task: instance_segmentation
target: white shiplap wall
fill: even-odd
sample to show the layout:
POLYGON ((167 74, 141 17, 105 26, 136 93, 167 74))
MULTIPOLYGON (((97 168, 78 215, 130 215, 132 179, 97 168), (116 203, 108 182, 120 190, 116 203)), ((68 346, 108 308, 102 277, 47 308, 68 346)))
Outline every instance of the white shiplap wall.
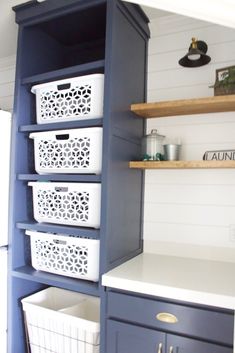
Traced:
POLYGON ((13 103, 14 85, 15 73, 15 55, 4 58, 0 58, 0 109, 7 111, 12 111, 13 103))
MULTIPOLYGON (((144 233, 145 251, 175 255, 222 260, 235 261, 235 242, 231 242, 231 233, 235 224, 235 170, 220 170, 176 170, 146 171, 145 186, 144 233)), ((215 82, 215 69, 235 64, 235 30, 177 15, 172 15, 151 21, 151 37, 149 51, 148 102, 158 101, 213 96, 213 89, 207 87, 215 82), (193 69, 180 67, 177 61, 186 53, 191 41, 191 36, 206 41, 208 45, 208 53, 212 58, 211 63, 203 67, 193 69)), ((170 138, 181 138, 182 146, 182 159, 202 159, 203 154, 206 150, 235 148, 235 112, 156 119, 148 119, 147 126, 148 133, 153 128, 157 128, 160 133, 170 138)))

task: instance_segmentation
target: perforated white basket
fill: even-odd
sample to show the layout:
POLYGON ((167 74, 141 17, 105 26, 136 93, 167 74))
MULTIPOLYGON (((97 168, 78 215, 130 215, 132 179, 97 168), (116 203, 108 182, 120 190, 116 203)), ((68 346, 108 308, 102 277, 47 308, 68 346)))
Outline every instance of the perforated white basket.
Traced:
POLYGON ((22 302, 28 334, 29 342, 32 353, 99 353, 100 335, 100 302, 99 298, 92 297, 87 295, 57 288, 50 287, 23 299, 22 302))
POLYGON ((103 115, 104 74, 94 74, 92 75, 83 76, 62 80, 56 81, 38 85, 32 87, 31 91, 36 94, 36 98, 37 124, 50 123, 78 120, 83 120, 93 118, 101 118, 103 115))
POLYGON ((35 133, 30 133, 30 138, 34 139, 35 168, 38 174, 59 173, 85 173, 100 174, 102 166, 102 128, 96 127, 90 128, 52 131, 35 133))
POLYGON ((96 282, 99 278, 99 240, 85 238, 66 236, 59 234, 55 234, 39 232, 27 230, 25 233, 30 236, 31 244, 31 255, 32 265, 35 269, 67 276, 89 280, 96 282))
POLYGON ((99 228, 100 224, 101 184, 95 183, 70 183, 48 182, 29 182, 28 185, 33 187, 33 200, 34 218, 39 222, 43 222, 65 224, 79 226, 99 228))

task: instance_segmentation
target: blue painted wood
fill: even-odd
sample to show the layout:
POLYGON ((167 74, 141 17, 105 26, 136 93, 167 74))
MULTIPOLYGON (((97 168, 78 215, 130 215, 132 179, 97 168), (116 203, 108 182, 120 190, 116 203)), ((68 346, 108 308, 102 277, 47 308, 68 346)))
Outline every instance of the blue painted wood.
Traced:
POLYGON ((12 271, 12 276, 17 278, 31 281, 32 283, 36 282, 45 284, 46 285, 53 286, 79 292, 96 296, 99 296, 99 288, 98 283, 94 282, 76 279, 45 272, 41 271, 37 271, 30 266, 23 266, 12 271))
POLYGON ((233 348, 231 347, 225 347, 220 345, 216 345, 211 343, 203 342, 183 337, 172 335, 167 335, 167 347, 166 351, 170 353, 170 347, 173 347, 173 352, 182 353, 233 353, 233 348))
POLYGON ((16 13, 16 22, 19 24, 24 24, 30 25, 35 24, 39 22, 44 22, 60 16, 68 15, 76 11, 80 11, 88 9, 96 6, 105 4, 107 0, 88 0, 84 1, 80 0, 50 0, 50 2, 44 3, 40 3, 40 4, 36 1, 30 3, 25 5, 23 4, 13 7, 13 9, 16 13))
MULTIPOLYGON (((154 353, 158 352, 165 353, 165 346, 166 336, 164 333, 156 331, 138 327, 136 326, 118 322, 112 320, 108 320, 107 329, 107 348, 106 353, 133 353, 154 353), (159 350, 161 343, 162 348, 159 350)), ((166 352, 169 353, 169 350, 166 352)))
POLYGON ((11 276, 11 280, 9 281, 8 294, 8 314, 9 318, 11 318, 8 322, 8 352, 27 353, 26 344, 23 315, 21 303, 21 299, 28 296, 37 291, 44 289, 46 286, 42 284, 35 282, 29 281, 22 279, 15 278, 11 276))
MULTIPOLYGON (((42 16, 37 18, 39 24, 32 26, 24 26, 24 42, 23 42, 25 57, 25 65, 22 65, 21 72, 21 78, 42 74, 52 71, 59 70, 70 67, 93 62, 103 60, 105 55, 105 33, 106 7, 105 3, 99 1, 95 7, 84 6, 82 11, 78 5, 79 11, 72 11, 68 16, 56 16, 47 9, 46 15, 49 21, 44 22, 42 16)), ((40 4, 43 6, 50 7, 51 2, 46 4, 40 4)), ((77 1, 77 5, 87 3, 83 1, 77 1)), ((27 11, 33 11, 29 7, 27 11)), ((69 8, 69 1, 66 7, 69 8)))
POLYGON ((137 324, 155 328, 167 332, 172 332, 193 337, 230 345, 233 345, 234 319, 233 312, 225 313, 218 309, 205 309, 202 307, 193 307, 182 305, 179 301, 178 305, 174 303, 163 302, 157 299, 147 299, 126 294, 122 294, 113 292, 108 292, 108 299, 107 308, 108 317, 135 323, 137 324), (156 319, 156 315, 162 312, 166 312, 175 315, 179 321, 174 324, 165 323, 156 319))
POLYGON ((107 329, 107 353, 131 353, 129 352, 142 353, 144 352, 153 353, 159 352, 164 353, 174 352, 172 353, 232 353, 233 351, 232 347, 228 347, 200 341, 179 336, 167 334, 154 330, 119 322, 112 320, 108 320, 107 329), (163 343, 160 351, 159 344, 163 343))
MULTIPOLYGON (((19 174, 17 177, 18 180, 31 181, 68 181, 68 175, 66 174, 49 174, 45 175, 31 174, 19 174)), ((101 175, 83 174, 77 175, 79 174, 74 174, 69 175, 69 181, 80 182, 100 182, 101 180, 101 175)))
POLYGON ((16 223, 16 227, 19 229, 28 229, 38 231, 56 233, 71 235, 74 235, 83 237, 87 237, 95 239, 99 239, 100 235, 100 231, 98 229, 88 228, 76 227, 63 225, 59 225, 46 223, 38 223, 34 221, 30 221, 22 222, 22 221, 16 223))
MULTIPOLYGON (((19 126, 19 131, 22 132, 32 132, 47 131, 63 129, 77 128, 90 127, 98 127, 102 126, 103 122, 103 118, 99 118, 95 119, 89 119, 81 121, 74 121, 64 122, 45 124, 36 125, 38 124, 22 125, 19 126)), ((33 115, 34 117, 35 115, 35 110, 33 115)), ((36 118, 34 120, 36 123, 36 118)))
POLYGON ((34 26, 35 27, 27 27, 23 28, 23 34, 24 40, 21 45, 22 45, 22 60, 20 74, 21 79, 25 77, 31 76, 60 69, 64 67, 63 63, 64 57, 64 47, 54 38, 49 36, 38 27, 34 26))
POLYGON ((21 84, 36 84, 48 82, 50 81, 64 79, 73 76, 77 76, 89 74, 94 73, 103 73, 104 69, 104 60, 98 60, 100 61, 95 61, 93 62, 80 65, 77 65, 70 67, 41 74, 23 78, 21 82, 23 83, 21 84))
MULTIPOLYGON (((51 0, 39 4, 34 1, 16 8, 16 20, 20 23, 18 47, 12 147, 10 229, 10 284, 17 280, 19 284, 29 283, 29 287, 51 285, 92 294, 102 297, 101 327, 101 353, 104 353, 105 331, 104 316, 105 304, 104 300, 105 292, 100 283, 95 284, 33 270, 30 265, 29 240, 24 233, 24 229, 29 229, 92 237, 101 241, 101 273, 142 252, 141 226, 142 200, 141 192, 142 172, 129 170, 128 161, 139 155, 140 149, 140 139, 145 125, 141 119, 137 120, 129 110, 131 103, 144 101, 146 94, 146 63, 147 43, 149 34, 146 17, 138 7, 130 4, 125 5, 119 0, 51 0), (29 141, 27 132, 83 127, 103 126, 105 131, 103 147, 102 198, 102 231, 57 225, 39 224, 33 221, 31 191, 27 186, 27 180, 43 180, 49 176, 38 176, 34 175, 33 142, 29 141), (29 92, 32 84, 80 74, 100 72, 105 72, 104 118, 87 120, 82 122, 70 122, 40 125, 36 125, 35 112, 35 96, 29 92)), ((16 323, 14 330, 19 345, 17 353, 24 352, 24 341, 17 336, 22 333, 16 323)), ((79 180, 93 181, 96 176, 81 176, 67 175, 67 181, 79 180)), ((15 303, 19 300, 18 291, 12 297, 12 308, 19 313, 20 308, 15 309, 15 303)), ((66 176, 50 176, 50 180, 66 180, 66 176)), ((9 331, 9 342, 13 340, 13 331, 9 331)), ((10 312, 10 323, 13 319, 15 312, 10 312)), ((11 347, 8 353, 16 353, 11 347)))
POLYGON ((142 251, 141 217, 142 213, 142 195, 141 191, 143 174, 139 171, 129 170, 128 161, 140 155, 140 138, 143 134, 144 128, 143 120, 136 119, 130 111, 130 104, 137 101, 141 102, 145 101, 146 63, 146 56, 148 36, 148 31, 145 18, 141 17, 141 25, 132 19, 139 16, 134 6, 125 6, 119 1, 109 1, 107 5, 107 24, 105 70, 105 93, 103 135, 103 156, 102 185, 106 185, 102 189, 101 241, 102 245, 101 268, 102 273, 142 251))

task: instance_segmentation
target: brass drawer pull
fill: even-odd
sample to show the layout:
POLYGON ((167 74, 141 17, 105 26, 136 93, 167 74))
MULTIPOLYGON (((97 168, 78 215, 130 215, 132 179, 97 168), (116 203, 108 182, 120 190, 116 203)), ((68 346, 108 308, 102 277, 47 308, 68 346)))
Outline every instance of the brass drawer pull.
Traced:
POLYGON ((163 346, 161 342, 158 347, 158 349, 157 353, 162 353, 162 346, 163 346))
POLYGON ((176 316, 172 314, 164 312, 163 312, 156 314, 156 319, 162 322, 169 323, 173 324, 178 322, 178 320, 176 316))

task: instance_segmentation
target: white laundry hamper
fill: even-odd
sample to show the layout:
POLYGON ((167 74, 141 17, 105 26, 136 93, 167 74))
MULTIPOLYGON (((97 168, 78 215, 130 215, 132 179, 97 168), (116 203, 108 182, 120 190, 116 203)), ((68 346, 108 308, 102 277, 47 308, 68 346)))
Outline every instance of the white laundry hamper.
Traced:
POLYGON ((37 85, 32 87, 31 91, 36 95, 36 101, 37 123, 40 124, 80 120, 95 118, 101 118, 103 114, 104 86, 104 74, 94 74, 90 75, 82 76, 46 83, 37 85))
POLYGON ((46 233, 34 231, 26 230, 26 234, 30 236, 31 250, 31 259, 33 268, 39 270, 66 276, 97 282, 99 279, 99 240, 72 236, 66 236, 59 234, 46 233))
POLYGON ((52 131, 33 133, 30 134, 30 138, 34 139, 35 170, 40 174, 59 173, 73 173, 100 174, 102 166, 102 128, 96 127, 91 128, 64 130, 52 131))
POLYGON ((31 351, 31 353, 99 353, 100 341, 100 299, 95 297, 53 287, 50 287, 46 289, 22 299, 22 304, 23 308, 28 339, 31 351))
POLYGON ((50 182, 29 182, 28 185, 33 187, 33 205, 34 217, 37 222, 42 222, 88 227, 99 228, 100 226, 101 192, 101 184, 97 183, 72 183, 50 182))

